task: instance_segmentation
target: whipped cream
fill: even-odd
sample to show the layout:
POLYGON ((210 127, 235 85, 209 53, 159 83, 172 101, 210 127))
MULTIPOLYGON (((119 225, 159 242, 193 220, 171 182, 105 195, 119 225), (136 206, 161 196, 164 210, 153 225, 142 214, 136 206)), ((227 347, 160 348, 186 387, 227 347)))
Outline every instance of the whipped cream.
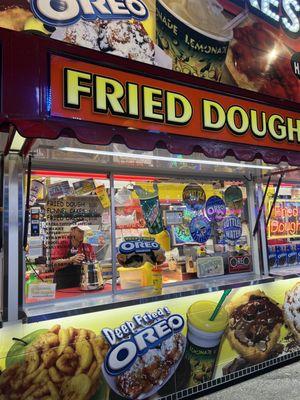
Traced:
POLYGON ((192 26, 216 35, 226 36, 230 35, 231 31, 225 28, 229 21, 224 15, 222 7, 217 0, 165 0, 165 3, 175 14, 183 19, 192 26))

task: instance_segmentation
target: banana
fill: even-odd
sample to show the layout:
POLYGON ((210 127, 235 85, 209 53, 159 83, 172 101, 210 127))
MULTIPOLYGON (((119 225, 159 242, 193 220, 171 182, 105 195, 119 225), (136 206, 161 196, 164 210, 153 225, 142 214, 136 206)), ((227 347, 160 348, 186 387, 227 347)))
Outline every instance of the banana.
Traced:
POLYGON ((79 356, 79 366, 82 371, 88 369, 90 366, 92 362, 93 358, 93 353, 92 348, 89 342, 85 339, 79 341, 79 339, 76 343, 76 352, 79 356))
POLYGON ((50 381, 47 382, 47 387, 50 393, 51 399, 54 400, 60 400, 59 392, 57 390, 56 386, 50 381))
POLYGON ((54 365, 55 365, 56 361, 58 357, 58 354, 56 350, 54 349, 50 349, 43 353, 41 357, 46 368, 48 369, 54 365))
POLYGON ((63 378, 60 373, 55 367, 51 367, 49 370, 49 375, 52 382, 57 383, 62 382, 63 380, 63 378))
POLYGON ((78 359, 76 355, 77 354, 64 354, 60 356, 56 362, 56 367, 57 367, 59 371, 68 375, 72 375, 75 371, 77 367, 78 363, 78 359))
POLYGON ((91 381, 89 377, 85 374, 79 374, 63 384, 61 388, 60 394, 62 400, 85 400, 91 388, 91 381))
POLYGON ((25 358, 27 365, 27 373, 30 374, 36 370, 39 366, 40 362, 39 352, 35 349, 32 346, 27 352, 25 358))
POLYGON ((59 333, 58 334, 59 342, 59 346, 57 351, 58 353, 58 355, 60 355, 64 352, 65 348, 69 345, 70 339, 70 333, 68 329, 60 329, 59 333))

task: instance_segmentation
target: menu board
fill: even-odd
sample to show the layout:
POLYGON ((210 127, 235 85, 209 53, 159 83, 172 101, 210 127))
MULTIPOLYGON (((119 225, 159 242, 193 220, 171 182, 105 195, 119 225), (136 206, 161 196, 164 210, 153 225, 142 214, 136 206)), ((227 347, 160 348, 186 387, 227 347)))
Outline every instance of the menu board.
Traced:
POLYGON ((90 226, 95 225, 99 226, 101 223, 101 219, 103 208, 97 196, 67 196, 63 198, 53 199, 52 198, 47 201, 45 206, 46 226, 45 244, 47 249, 52 249, 59 239, 66 234, 69 234, 70 226, 79 222, 83 225, 87 225, 90 226))
POLYGON ((109 0, 98 2, 91 1, 65 0, 40 1, 36 0, 3 0, 0 6, 0 27, 49 36, 54 39, 91 49, 98 52, 107 53, 206 79, 293 101, 300 102, 300 41, 299 0, 267 2, 238 0, 109 0))
MULTIPOLYGON (((300 344, 299 308, 300 278, 295 278, 239 288, 191 295, 185 291, 182 297, 149 302, 143 298, 142 304, 75 315, 68 315, 63 318, 24 324, 20 322, 3 326, 1 332, 0 367, 3 372, 0 378, 0 396, 7 400, 24 398, 23 393, 34 393, 36 399, 46 398, 92 400, 147 400, 187 399, 188 394, 203 396, 205 390, 247 376, 280 363, 299 358, 300 344), (39 378, 32 382, 34 374, 39 378), (52 381, 53 376, 61 378, 52 381)), ((231 398, 245 398, 238 395, 231 398)))

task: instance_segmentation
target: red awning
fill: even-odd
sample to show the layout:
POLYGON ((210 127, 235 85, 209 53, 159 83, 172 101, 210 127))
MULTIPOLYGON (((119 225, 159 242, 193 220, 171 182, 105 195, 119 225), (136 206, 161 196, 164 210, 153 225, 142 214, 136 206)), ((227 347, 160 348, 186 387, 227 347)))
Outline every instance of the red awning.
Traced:
POLYGON ((22 136, 30 139, 39 138, 54 140, 61 136, 75 138, 81 142, 86 144, 97 145, 108 145, 114 142, 124 144, 131 150, 151 151, 157 148, 164 148, 174 154, 178 154, 189 155, 195 152, 199 152, 210 158, 222 159, 227 156, 234 156, 237 160, 245 162, 250 162, 256 159, 261 159, 266 163, 273 164, 277 164, 281 162, 287 162, 292 166, 300 166, 300 152, 297 152, 245 145, 182 136, 157 132, 151 132, 127 129, 127 128, 81 122, 76 120, 57 121, 49 120, 30 120, 16 119, 8 121, 2 119, 0 129, 7 129, 10 124, 14 126, 22 136))

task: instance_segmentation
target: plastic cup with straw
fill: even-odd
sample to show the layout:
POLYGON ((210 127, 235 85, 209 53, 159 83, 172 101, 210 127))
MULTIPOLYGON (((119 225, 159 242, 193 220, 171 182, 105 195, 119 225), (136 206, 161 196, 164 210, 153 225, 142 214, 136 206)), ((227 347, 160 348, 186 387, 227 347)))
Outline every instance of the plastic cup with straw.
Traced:
POLYGON ((217 305, 210 318, 209 319, 210 321, 214 321, 220 310, 225 300, 230 293, 231 293, 232 289, 228 289, 224 291, 221 298, 220 299, 217 305))

